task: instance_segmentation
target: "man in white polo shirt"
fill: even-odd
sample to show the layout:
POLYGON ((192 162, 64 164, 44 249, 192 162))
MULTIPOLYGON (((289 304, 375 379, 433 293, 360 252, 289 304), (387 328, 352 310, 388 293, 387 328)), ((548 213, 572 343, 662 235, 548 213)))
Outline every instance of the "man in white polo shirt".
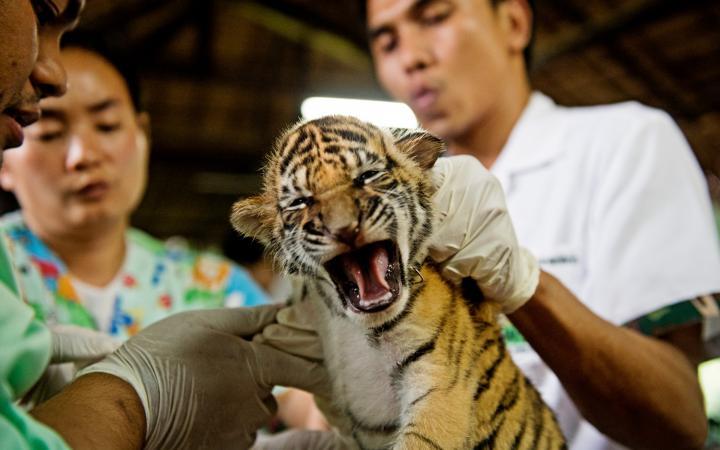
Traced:
POLYGON ((633 103, 582 108, 563 108, 529 86, 524 55, 532 33, 532 9, 526 0, 367 0, 367 21, 371 49, 380 83, 396 98, 409 104, 424 127, 445 139, 452 154, 473 154, 501 180, 520 244, 538 256, 543 271, 535 296, 511 315, 506 333, 513 355, 556 412, 572 449, 585 450, 620 448, 700 448, 707 432, 694 366, 709 356, 705 350, 716 326, 720 287, 720 253, 707 190, 701 171, 682 133, 666 113, 633 103))

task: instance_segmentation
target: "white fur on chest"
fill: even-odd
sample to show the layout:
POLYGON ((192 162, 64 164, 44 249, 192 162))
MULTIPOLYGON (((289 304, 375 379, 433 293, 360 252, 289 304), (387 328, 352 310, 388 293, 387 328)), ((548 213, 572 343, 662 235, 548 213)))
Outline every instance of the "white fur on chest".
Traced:
POLYGON ((333 383, 332 395, 333 413, 342 415, 331 420, 344 436, 352 436, 359 431, 367 448, 386 448, 396 439, 393 434, 371 432, 367 433, 360 430, 386 429, 401 426, 405 421, 403 417, 403 406, 407 406, 411 400, 426 392, 428 383, 415 375, 412 384, 393 382, 393 375, 398 376, 398 365, 432 336, 432 331, 407 322, 384 333, 374 343, 368 338, 369 330, 347 318, 332 314, 323 300, 316 283, 307 283, 304 297, 306 301, 305 306, 310 308, 322 342, 325 362, 333 383))
POLYGON ((393 357, 370 345, 366 334, 344 319, 335 318, 327 322, 322 338, 326 364, 333 378, 334 403, 368 426, 382 425, 397 422, 400 415, 400 401, 392 386, 391 375, 394 365, 393 357))

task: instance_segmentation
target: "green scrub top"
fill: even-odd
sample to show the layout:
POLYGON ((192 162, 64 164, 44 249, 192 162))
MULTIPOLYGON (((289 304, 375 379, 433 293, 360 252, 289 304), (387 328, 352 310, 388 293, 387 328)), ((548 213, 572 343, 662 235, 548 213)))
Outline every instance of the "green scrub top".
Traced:
POLYGON ((0 449, 35 449, 69 449, 68 445, 52 430, 34 419, 20 407, 15 404, 14 400, 27 392, 43 373, 49 361, 51 344, 49 330, 35 318, 33 310, 19 299, 16 286, 13 267, 8 258, 4 240, 0 240, 0 449))

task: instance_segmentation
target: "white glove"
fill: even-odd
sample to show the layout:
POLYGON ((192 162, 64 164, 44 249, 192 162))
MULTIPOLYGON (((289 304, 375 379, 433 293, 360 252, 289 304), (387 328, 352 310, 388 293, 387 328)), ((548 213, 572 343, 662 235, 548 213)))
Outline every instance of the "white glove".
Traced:
POLYGON ((21 404, 29 409, 43 402, 60 391, 64 387, 72 381, 77 371, 90 364, 100 360, 118 348, 122 343, 114 339, 107 334, 90 329, 73 325, 50 325, 52 347, 50 364, 39 381, 35 385, 30 392, 23 397, 21 404))
POLYGON ((442 265, 444 277, 459 283, 463 278, 470 277, 476 280, 485 297, 499 303, 504 313, 511 313, 524 304, 535 292, 539 278, 539 268, 536 258, 526 249, 519 247, 515 233, 505 202, 503 190, 498 180, 474 157, 465 155, 439 158, 432 170, 433 180, 438 192, 432 198, 439 216, 428 256, 442 265))
POLYGON ((278 309, 274 304, 262 307, 192 311, 178 314, 157 322, 130 339, 108 358, 83 370, 80 374, 99 372, 115 375, 129 383, 138 394, 144 407, 147 425, 144 447, 149 449, 172 448, 248 448, 254 440, 256 430, 273 416, 276 406, 271 391, 273 385, 280 384, 314 392, 316 387, 327 383, 327 375, 322 365, 289 355, 271 347, 250 342, 242 337, 250 337, 272 322, 278 309))
POLYGON ((114 339, 105 333, 82 327, 71 325, 55 325, 50 327, 52 338, 52 343, 51 364, 73 362, 80 368, 84 367, 90 363, 98 361, 114 351, 121 345, 120 341, 114 339))
POLYGON ((264 328, 262 333, 255 336, 253 342, 266 344, 297 356, 316 361, 323 361, 322 345, 314 324, 314 310, 309 302, 302 302, 280 309, 276 316, 276 323, 271 324, 264 328))
MULTIPOLYGON (((316 361, 323 361, 322 343, 316 329, 315 323, 317 314, 313 304, 309 301, 295 303, 280 310, 277 315, 277 322, 264 328, 263 333, 255 336, 253 342, 266 344, 282 350, 286 352, 316 361)), ((347 423, 347 417, 332 403, 332 386, 328 378, 325 385, 318 385, 313 392, 315 401, 319 409, 328 423, 333 426, 351 430, 351 424, 347 423)))

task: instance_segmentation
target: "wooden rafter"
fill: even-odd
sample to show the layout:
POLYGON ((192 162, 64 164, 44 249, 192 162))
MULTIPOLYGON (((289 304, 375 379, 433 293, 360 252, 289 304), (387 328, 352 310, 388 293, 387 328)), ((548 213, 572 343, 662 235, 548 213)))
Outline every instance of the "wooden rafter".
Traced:
POLYGON ((605 41, 628 29, 638 27, 681 10, 685 10, 700 4, 708 3, 712 0, 687 0, 683 1, 671 0, 627 0, 619 7, 608 13, 589 18, 584 22, 568 27, 545 40, 542 46, 535 49, 534 56, 534 64, 537 69, 555 58, 570 53, 575 52, 592 44, 605 41))

